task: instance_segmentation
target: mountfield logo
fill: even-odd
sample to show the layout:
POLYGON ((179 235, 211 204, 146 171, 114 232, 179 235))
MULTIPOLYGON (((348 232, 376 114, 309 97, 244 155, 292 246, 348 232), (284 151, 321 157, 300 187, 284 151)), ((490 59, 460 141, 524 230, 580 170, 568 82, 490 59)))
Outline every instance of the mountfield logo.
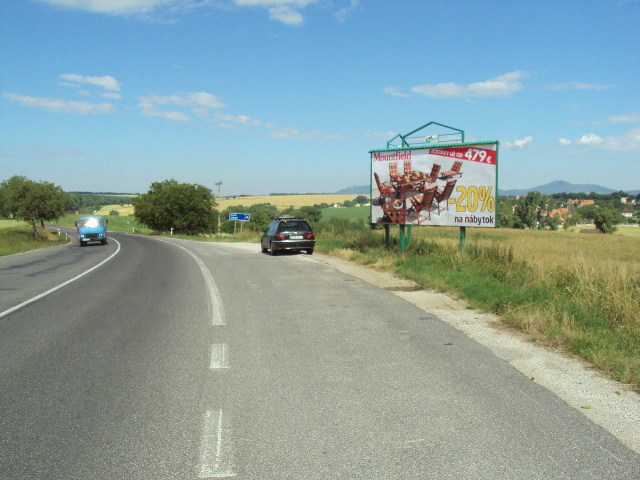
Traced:
POLYGON ((373 152, 373 161, 378 162, 385 162, 403 160, 411 160, 411 150, 403 150, 405 151, 385 152, 373 152))

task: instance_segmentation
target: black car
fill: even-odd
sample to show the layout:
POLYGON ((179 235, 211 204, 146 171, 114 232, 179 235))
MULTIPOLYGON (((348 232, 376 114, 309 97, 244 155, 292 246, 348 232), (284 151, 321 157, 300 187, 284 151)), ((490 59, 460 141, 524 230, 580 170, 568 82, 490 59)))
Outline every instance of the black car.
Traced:
POLYGON ((291 250, 295 251, 304 250, 309 254, 312 254, 315 246, 315 235, 311 227, 307 221, 303 219, 290 216, 276 216, 270 224, 267 230, 263 230, 263 235, 261 241, 262 253, 270 251, 272 255, 276 255, 279 250, 291 250))

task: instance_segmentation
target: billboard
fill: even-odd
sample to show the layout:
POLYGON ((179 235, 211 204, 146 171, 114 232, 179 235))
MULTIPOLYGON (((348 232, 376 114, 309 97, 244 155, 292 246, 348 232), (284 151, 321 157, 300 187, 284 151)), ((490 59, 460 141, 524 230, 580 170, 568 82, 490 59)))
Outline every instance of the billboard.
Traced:
POLYGON ((497 175, 498 141, 488 142, 462 143, 370 151, 371 159, 371 223, 389 224, 470 227, 497 227, 497 175))

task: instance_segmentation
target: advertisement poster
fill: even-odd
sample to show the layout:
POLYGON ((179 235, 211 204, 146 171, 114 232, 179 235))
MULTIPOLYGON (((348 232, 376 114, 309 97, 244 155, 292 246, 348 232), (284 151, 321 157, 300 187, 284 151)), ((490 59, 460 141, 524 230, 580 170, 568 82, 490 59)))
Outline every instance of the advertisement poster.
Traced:
POLYGON ((497 227, 497 166, 498 142, 480 142, 400 149, 371 150, 372 174, 372 187, 371 218, 373 223, 467 227, 497 227))

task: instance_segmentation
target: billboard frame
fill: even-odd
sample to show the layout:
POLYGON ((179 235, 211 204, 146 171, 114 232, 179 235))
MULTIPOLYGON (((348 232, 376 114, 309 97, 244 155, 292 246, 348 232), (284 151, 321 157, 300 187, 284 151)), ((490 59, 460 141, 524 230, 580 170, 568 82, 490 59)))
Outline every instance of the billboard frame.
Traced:
POLYGON ((385 229, 385 242, 389 245, 389 225, 397 224, 400 229, 400 251, 405 249, 405 226, 408 231, 406 246, 410 244, 412 226, 458 226, 460 230, 460 251, 464 252, 466 241, 466 227, 496 228, 498 224, 498 158, 499 144, 498 140, 465 142, 463 130, 434 122, 430 122, 404 135, 397 135, 387 142, 387 148, 370 150, 370 173, 371 225, 383 224, 385 229), (412 136, 433 124, 455 132, 426 136, 412 136), (399 167, 404 167, 404 172, 399 172, 399 167), (456 205, 449 210, 449 203, 456 205))

